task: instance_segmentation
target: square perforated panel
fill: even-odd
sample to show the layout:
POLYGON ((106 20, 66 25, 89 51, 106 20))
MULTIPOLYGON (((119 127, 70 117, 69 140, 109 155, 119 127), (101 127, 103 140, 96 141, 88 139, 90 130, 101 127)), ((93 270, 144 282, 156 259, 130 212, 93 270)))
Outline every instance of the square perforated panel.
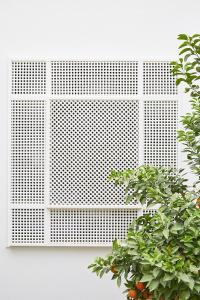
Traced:
POLYGON ((46 62, 26 61, 13 61, 12 64, 12 94, 35 94, 37 95, 46 93, 46 62))
POLYGON ((138 101, 124 100, 92 100, 88 101, 80 100, 51 100, 51 114, 50 118, 51 126, 50 153, 50 202, 53 204, 106 205, 124 204, 124 194, 122 189, 116 189, 113 184, 109 183, 107 178, 111 169, 118 169, 133 168, 138 165, 139 107, 138 101))
POLYGON ((40 209, 12 209, 12 243, 17 244, 39 244, 44 243, 44 210, 40 209))
POLYGON ((177 128, 178 108, 178 104, 176 100, 164 100, 160 101, 148 100, 144 102, 144 160, 145 164, 151 164, 156 166, 177 167, 177 128))
POLYGON ((143 65, 143 93, 146 95, 176 95, 177 93, 176 81, 174 76, 173 76, 171 72, 172 68, 170 64, 170 62, 165 62, 161 61, 163 62, 144 62, 143 65))
POLYGON ((79 210, 81 209, 63 210, 51 210, 51 242, 58 244, 72 244, 74 245, 78 244, 97 245, 99 244, 110 245, 114 239, 124 240, 128 229, 133 220, 137 218, 138 214, 137 210, 129 209, 93 209, 85 210, 87 209, 79 210))
POLYGON ((45 100, 12 100, 11 103, 11 202, 17 204, 42 204, 44 201, 44 171, 45 149, 45 100))
POLYGON ((128 227, 135 218, 146 213, 153 215, 156 211, 154 208, 144 209, 136 202, 127 207, 124 201, 124 190, 107 181, 107 177, 113 168, 119 170, 134 168, 140 164, 148 164, 177 167, 177 149, 176 134, 178 114, 177 91, 175 84, 175 79, 171 76, 169 62, 163 61, 64 61, 32 61, 12 61, 10 73, 10 85, 9 96, 10 106, 9 172, 10 176, 9 191, 9 244, 15 246, 29 246, 33 245, 50 246, 87 246, 110 245, 113 240, 117 238, 124 240, 128 227))
POLYGON ((54 95, 104 95, 108 94, 123 95, 133 95, 138 93, 138 62, 130 61, 93 61, 51 61, 51 70, 52 74, 51 81, 51 93, 54 95))

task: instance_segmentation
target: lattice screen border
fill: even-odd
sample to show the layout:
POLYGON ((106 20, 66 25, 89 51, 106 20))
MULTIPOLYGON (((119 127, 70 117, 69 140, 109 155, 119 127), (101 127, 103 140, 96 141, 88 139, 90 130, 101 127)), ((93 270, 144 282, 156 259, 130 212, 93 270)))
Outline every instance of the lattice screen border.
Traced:
POLYGON ((110 246, 112 241, 117 238, 123 240, 129 226, 134 219, 143 214, 155 214, 156 208, 146 209, 136 202, 130 205, 124 205, 124 191, 107 182, 107 178, 110 168, 118 169, 133 168, 142 164, 151 164, 178 167, 178 149, 176 139, 177 121, 179 113, 179 96, 174 79, 171 74, 169 61, 143 61, 139 60, 117 61, 22 60, 12 60, 9 70, 9 163, 8 241, 9 246, 110 246))

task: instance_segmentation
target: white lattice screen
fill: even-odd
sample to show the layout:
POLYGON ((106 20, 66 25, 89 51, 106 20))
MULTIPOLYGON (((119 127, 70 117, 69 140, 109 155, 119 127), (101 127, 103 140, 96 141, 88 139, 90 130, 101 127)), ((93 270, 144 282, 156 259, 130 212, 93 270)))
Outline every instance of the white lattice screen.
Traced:
POLYGON ((106 179, 111 169, 118 169, 133 168, 138 165, 139 151, 139 105, 138 100, 62 100, 50 100, 50 126, 51 130, 50 137, 50 160, 51 164, 50 175, 50 203, 61 205, 65 204, 78 205, 123 205, 123 191, 110 184, 106 179))
POLYGON ((145 210, 136 202, 128 206, 124 204, 124 191, 107 181, 107 177, 111 169, 133 168, 141 164, 150 164, 177 167, 177 146, 176 137, 178 110, 178 95, 174 79, 170 72, 170 65, 168 61, 59 61, 12 61, 10 71, 9 101, 10 105, 9 198, 9 244, 13 246, 30 246, 34 245, 49 246, 102 246, 110 245, 115 238, 123 239, 131 222, 140 215, 148 213, 153 214, 155 209, 145 210))

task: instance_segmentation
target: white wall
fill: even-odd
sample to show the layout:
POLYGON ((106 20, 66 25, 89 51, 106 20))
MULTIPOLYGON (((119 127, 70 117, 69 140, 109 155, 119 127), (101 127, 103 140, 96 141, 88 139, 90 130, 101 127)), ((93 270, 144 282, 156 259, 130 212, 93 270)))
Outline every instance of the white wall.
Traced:
POLYGON ((78 0, 38 0, 0 0, 0 115, 0 127, 1 141, 0 154, 1 160, 0 164, 1 174, 0 182, 1 186, 0 213, 0 300, 65 300, 98 300, 102 299, 106 300, 113 299, 120 300, 124 298, 109 277, 99 280, 87 270, 87 266, 96 256, 105 254, 109 249, 92 248, 88 249, 64 248, 6 248, 7 232, 7 101, 7 59, 12 57, 23 58, 44 58, 48 57, 69 58, 120 59, 145 57, 150 58, 174 58, 177 54, 177 46, 176 35, 183 32, 195 33, 200 31, 200 0, 192 0, 190 6, 186 0, 151 0, 126 0, 122 1, 114 0, 78 0))

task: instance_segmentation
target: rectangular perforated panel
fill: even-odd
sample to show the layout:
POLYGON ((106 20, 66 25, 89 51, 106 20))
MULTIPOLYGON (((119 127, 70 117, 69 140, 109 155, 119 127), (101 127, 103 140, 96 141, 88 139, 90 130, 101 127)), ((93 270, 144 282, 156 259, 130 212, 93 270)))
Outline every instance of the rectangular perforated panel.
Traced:
POLYGON ((163 100, 159 101, 153 100, 147 100, 144 104, 144 160, 145 164, 150 164, 158 166, 177 167, 177 128, 178 108, 178 104, 176 100, 163 100))
POLYGON ((9 244, 15 246, 29 246, 33 245, 50 246, 86 246, 111 245, 112 241, 117 238, 123 240, 132 221, 140 215, 147 213, 152 215, 156 212, 156 208, 144 209, 136 202, 127 206, 124 202, 124 190, 107 181, 107 177, 113 168, 119 170, 134 168, 140 164, 148 164, 177 167, 177 149, 176 134, 178 114, 177 90, 175 84, 175 79, 171 76, 169 61, 69 61, 65 60, 59 61, 54 60, 48 61, 12 61, 10 73, 10 85, 9 96, 10 106, 9 172, 10 176, 9 189, 9 244))
POLYGON ((40 209, 12 209, 12 243, 21 245, 22 244, 39 244, 44 243, 44 210, 40 209))
POLYGON ((146 95, 176 95, 177 93, 176 81, 174 76, 173 76, 171 72, 172 68, 170 64, 170 62, 159 62, 153 61, 155 62, 144 62, 143 65, 143 93, 146 95))
POLYGON ((11 202, 15 204, 42 204, 44 201, 44 171, 45 149, 45 100, 12 100, 11 103, 11 202))
POLYGON ((95 245, 102 244, 106 245, 106 244, 110 245, 114 239, 124 240, 125 236, 130 225, 135 218, 137 218, 138 214, 137 210, 127 209, 107 209, 93 209, 87 210, 74 209, 70 210, 51 210, 51 242, 58 244, 74 244, 72 245, 80 244, 95 245))
POLYGON ((138 93, 138 62, 130 61, 93 61, 51 61, 51 70, 52 74, 51 81, 51 93, 54 95, 104 95, 108 94, 121 95, 133 95, 138 93))
POLYGON ((52 204, 107 205, 115 205, 124 203, 124 194, 122 189, 116 189, 113 184, 109 183, 107 179, 111 169, 118 169, 133 168, 138 165, 139 127, 139 105, 138 101, 128 100, 92 100, 88 101, 82 100, 51 100, 51 114, 50 118, 51 122, 50 157, 50 201, 52 204))
POLYGON ((13 61, 12 64, 12 94, 45 94, 46 92, 46 62, 26 61, 13 61))

